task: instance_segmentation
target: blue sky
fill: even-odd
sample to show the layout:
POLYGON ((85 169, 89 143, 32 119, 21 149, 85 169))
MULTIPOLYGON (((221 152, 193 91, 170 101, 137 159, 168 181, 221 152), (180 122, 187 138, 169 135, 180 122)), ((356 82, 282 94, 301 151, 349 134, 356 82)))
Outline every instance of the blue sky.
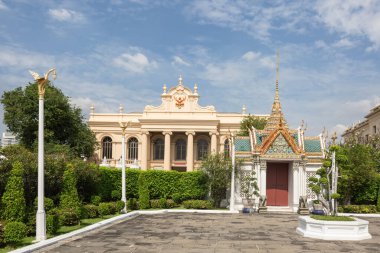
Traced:
MULTIPOLYGON (((283 110, 290 126, 296 128, 303 119, 308 125, 308 135, 317 135, 325 127, 330 131, 342 132, 347 126, 362 119, 369 110, 380 102, 380 1, 373 0, 268 1, 205 1, 192 1, 106 0, 100 1, 0 0, 0 93, 26 84, 33 79, 27 71, 30 69, 42 74, 52 67, 57 69, 58 77, 54 84, 70 97, 72 103, 82 108, 84 113, 88 114, 90 105, 94 104, 96 112, 117 112, 120 104, 128 111, 142 111, 146 104, 159 105, 163 83, 169 87, 176 85, 179 74, 183 75, 185 85, 192 88, 197 82, 202 106, 214 105, 219 112, 241 112, 243 103, 251 114, 269 114, 274 97, 276 49, 280 50, 280 94, 283 110)), ((0 120, 3 121, 3 110, 0 106, 0 120)), ((5 131, 5 126, 0 124, 0 131, 5 131)))

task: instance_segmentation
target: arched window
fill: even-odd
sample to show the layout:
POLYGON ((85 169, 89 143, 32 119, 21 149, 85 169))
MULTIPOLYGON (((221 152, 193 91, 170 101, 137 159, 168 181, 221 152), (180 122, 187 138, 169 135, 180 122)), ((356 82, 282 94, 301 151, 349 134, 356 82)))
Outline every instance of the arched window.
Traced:
POLYGON ((207 156, 208 152, 208 145, 209 145, 207 140, 201 139, 197 142, 197 148, 198 160, 203 160, 204 157, 207 156))
POLYGON ((153 160, 163 160, 164 158, 164 142, 162 138, 159 138, 155 140, 153 144, 153 160))
POLYGON ((133 137, 128 140, 128 158, 129 160, 133 160, 138 159, 138 140, 134 137, 133 137))
POLYGON ((176 153, 175 160, 186 160, 186 141, 183 139, 178 139, 176 142, 175 146, 176 148, 176 153))
POLYGON ((230 156, 230 143, 228 139, 227 138, 224 142, 224 154, 225 158, 231 157, 230 156))
POLYGON ((112 159, 112 139, 109 137, 107 136, 103 138, 102 143, 102 160, 105 156, 108 159, 112 159))

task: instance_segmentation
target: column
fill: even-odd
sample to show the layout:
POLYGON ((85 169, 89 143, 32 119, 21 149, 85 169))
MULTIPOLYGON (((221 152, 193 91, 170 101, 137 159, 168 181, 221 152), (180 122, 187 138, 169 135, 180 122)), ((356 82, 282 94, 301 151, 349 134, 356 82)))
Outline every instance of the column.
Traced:
POLYGON ((142 132, 142 145, 141 165, 141 169, 143 170, 147 170, 148 168, 147 164, 148 156, 148 143, 149 132, 142 132))
POLYGON ((168 131, 164 131, 163 134, 165 137, 165 143, 164 160, 164 170, 171 170, 171 164, 170 151, 171 143, 170 139, 171 139, 172 132, 168 131))
POLYGON ((297 208, 299 200, 300 193, 299 190, 300 185, 299 176, 299 163, 297 162, 293 162, 292 170, 293 178, 293 196, 292 198, 293 210, 297 208))
POLYGON ((266 166, 266 162, 262 161, 260 164, 260 195, 262 195, 266 196, 266 171, 267 173, 266 168, 267 170, 266 166))
POLYGON ((186 159, 187 167, 187 171, 193 171, 194 163, 194 157, 193 153, 194 147, 193 149, 194 142, 194 138, 195 132, 191 131, 192 132, 186 132, 187 137, 188 135, 187 142, 187 152, 186 159))
POLYGON ((213 154, 217 153, 217 137, 218 133, 215 131, 209 133, 211 136, 211 153, 213 154))

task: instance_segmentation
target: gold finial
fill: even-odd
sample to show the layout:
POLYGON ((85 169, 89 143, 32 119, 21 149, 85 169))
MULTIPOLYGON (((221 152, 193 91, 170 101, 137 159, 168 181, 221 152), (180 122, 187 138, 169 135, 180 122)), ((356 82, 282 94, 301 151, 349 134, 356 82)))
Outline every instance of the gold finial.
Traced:
POLYGON ((197 94, 198 92, 198 88, 196 82, 194 85, 194 94, 197 94))
POLYGON ((29 72, 33 77, 37 83, 38 84, 39 98, 42 99, 44 98, 45 92, 45 88, 49 80, 48 81, 48 77, 51 73, 55 81, 57 75, 56 72, 55 68, 52 68, 43 76, 42 77, 37 73, 33 71, 29 70, 29 72))
POLYGON ((337 135, 335 131, 333 135, 331 138, 333 142, 333 145, 337 145, 336 144, 337 135))
POLYGON ((165 83, 163 86, 163 94, 166 94, 167 88, 165 83))
POLYGON ((279 54, 279 50, 277 50, 276 67, 276 86, 275 97, 275 101, 279 101, 279 58, 280 58, 279 54))
POLYGON ((180 73, 178 81, 178 85, 182 85, 180 86, 184 85, 182 84, 183 78, 182 80, 182 76, 180 73))

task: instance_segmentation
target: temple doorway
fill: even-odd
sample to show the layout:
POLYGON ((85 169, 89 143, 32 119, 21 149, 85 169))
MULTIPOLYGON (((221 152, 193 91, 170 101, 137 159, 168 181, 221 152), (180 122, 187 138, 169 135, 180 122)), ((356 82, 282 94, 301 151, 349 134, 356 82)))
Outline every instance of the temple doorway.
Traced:
POLYGON ((266 189, 267 197, 267 206, 288 206, 288 173, 289 163, 267 163, 266 189))

